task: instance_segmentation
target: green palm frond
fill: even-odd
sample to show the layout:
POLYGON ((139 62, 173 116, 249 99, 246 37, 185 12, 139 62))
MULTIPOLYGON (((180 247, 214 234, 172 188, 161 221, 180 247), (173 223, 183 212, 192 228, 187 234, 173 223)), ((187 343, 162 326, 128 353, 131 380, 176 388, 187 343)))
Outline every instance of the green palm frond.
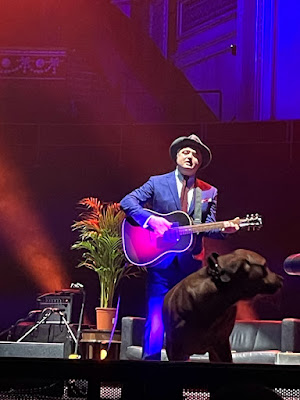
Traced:
POLYGON ((79 214, 79 220, 74 222, 71 226, 72 230, 79 232, 79 240, 74 243, 70 248, 82 251, 82 258, 77 267, 85 267, 96 272, 98 276, 100 285, 100 307, 111 307, 116 286, 124 272, 125 258, 122 245, 121 228, 125 215, 118 203, 104 203, 93 197, 88 197, 80 200, 79 205, 84 206, 85 210, 79 214))
POLYGON ((90 219, 85 219, 75 222, 72 226, 72 230, 82 230, 83 232, 91 230, 95 230, 98 231, 100 230, 99 226, 99 222, 98 219, 94 218, 88 218, 90 219))

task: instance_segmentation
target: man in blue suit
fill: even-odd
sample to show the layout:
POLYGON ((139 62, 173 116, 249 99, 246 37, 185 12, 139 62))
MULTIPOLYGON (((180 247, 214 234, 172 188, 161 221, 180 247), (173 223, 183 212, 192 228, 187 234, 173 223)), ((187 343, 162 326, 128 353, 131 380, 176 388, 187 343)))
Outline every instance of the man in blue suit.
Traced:
MULTIPOLYGON (((176 164, 176 169, 169 173, 157 176, 152 176, 144 185, 125 196, 120 203, 127 216, 131 217, 142 227, 152 229, 158 236, 162 235, 171 227, 171 223, 162 216, 152 214, 149 209, 161 214, 166 214, 178 210, 182 210, 188 213, 193 219, 203 223, 216 222, 217 194, 217 189, 211 185, 197 178, 198 171, 208 166, 212 157, 210 149, 194 134, 177 138, 171 145, 169 151, 171 158, 176 164)), ((195 235, 192 249, 180 254, 170 254, 158 264, 148 268, 147 281, 147 312, 144 337, 143 359, 160 360, 164 337, 164 328, 162 318, 162 307, 165 294, 182 279, 202 267, 202 243, 204 235, 213 238, 224 238, 227 233, 232 233, 239 229, 239 226, 231 222, 227 222, 223 231, 211 231, 204 234, 195 235)))

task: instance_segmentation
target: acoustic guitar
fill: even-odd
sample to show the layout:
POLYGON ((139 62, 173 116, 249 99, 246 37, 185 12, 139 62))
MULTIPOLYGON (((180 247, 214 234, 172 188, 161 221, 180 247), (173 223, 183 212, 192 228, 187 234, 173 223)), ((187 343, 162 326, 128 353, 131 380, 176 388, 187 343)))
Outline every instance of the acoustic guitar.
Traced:
MULTIPOLYGON (((154 231, 149 228, 144 228, 140 226, 130 217, 125 218, 122 224, 122 242, 125 255, 129 262, 137 266, 150 267, 158 263, 165 256, 171 253, 181 253, 187 251, 192 246, 193 240, 193 234, 198 233, 202 233, 214 230, 220 230, 224 228, 227 221, 223 221, 210 223, 193 224, 191 217, 186 213, 182 211, 176 211, 166 214, 162 214, 149 210, 151 214, 163 217, 172 223, 172 227, 162 236, 158 236, 154 231)), ((257 214, 252 214, 242 218, 237 217, 229 221, 242 228, 246 227, 253 230, 261 228, 262 224, 262 218, 257 214)))

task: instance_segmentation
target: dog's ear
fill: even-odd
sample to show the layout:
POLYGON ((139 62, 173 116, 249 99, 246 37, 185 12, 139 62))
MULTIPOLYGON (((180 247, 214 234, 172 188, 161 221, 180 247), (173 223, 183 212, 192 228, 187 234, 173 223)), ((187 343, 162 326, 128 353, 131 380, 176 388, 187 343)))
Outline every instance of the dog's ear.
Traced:
POLYGON ((208 273, 212 278, 213 281, 215 281, 219 280, 220 274, 220 268, 217 260, 219 255, 216 253, 212 253, 208 256, 207 261, 208 262, 207 269, 208 273))
POLYGON ((219 254, 215 253, 212 253, 208 258, 208 265, 209 273, 213 278, 216 282, 216 280, 223 282, 221 283, 226 283, 230 281, 231 279, 231 275, 227 271, 223 269, 219 266, 218 261, 219 254))

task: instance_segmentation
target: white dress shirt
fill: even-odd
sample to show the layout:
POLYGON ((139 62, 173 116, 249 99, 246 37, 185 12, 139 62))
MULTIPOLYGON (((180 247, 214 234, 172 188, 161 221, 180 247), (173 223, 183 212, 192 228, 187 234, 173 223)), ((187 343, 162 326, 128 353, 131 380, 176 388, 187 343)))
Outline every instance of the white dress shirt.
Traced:
MULTIPOLYGON (((192 202, 195 188, 195 177, 194 175, 190 177, 189 178, 187 182, 188 192, 188 209, 189 209, 192 202)), ((175 171, 175 175, 178 193, 179 198, 180 200, 184 176, 179 172, 178 167, 177 167, 175 171)), ((148 226, 148 222, 151 217, 152 216, 148 217, 143 226, 143 228, 147 228, 148 226)))
MULTIPOLYGON (((190 177, 189 178, 187 182, 188 192, 188 211, 189 209, 193 199, 195 187, 195 175, 194 175, 190 177)), ((181 196, 181 192, 184 178, 177 167, 175 171, 176 182, 177 186, 178 193, 179 199, 181 196)))

